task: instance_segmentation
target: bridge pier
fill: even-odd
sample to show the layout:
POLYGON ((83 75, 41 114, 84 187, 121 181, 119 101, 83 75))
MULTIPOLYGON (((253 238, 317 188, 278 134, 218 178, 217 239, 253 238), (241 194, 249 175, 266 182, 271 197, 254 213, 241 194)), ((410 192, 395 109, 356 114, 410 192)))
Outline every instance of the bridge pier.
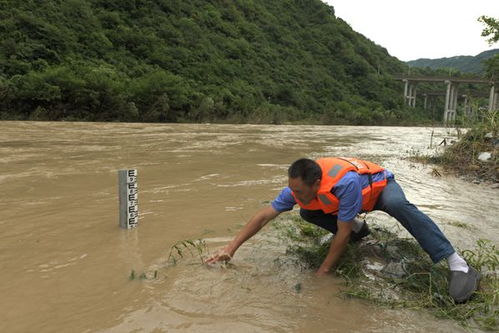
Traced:
POLYGON ((495 86, 493 83, 490 90, 489 101, 489 111, 493 111, 498 110, 499 95, 499 91, 497 91, 495 90, 495 86))
MULTIPOLYGON (((440 83, 444 82, 447 86, 446 93, 438 95, 445 95, 444 126, 455 123, 458 100, 458 84, 463 83, 484 84, 491 85, 489 97, 489 111, 499 110, 499 87, 497 90, 495 87, 496 82, 481 78, 459 78, 447 76, 436 77, 430 76, 411 76, 403 75, 396 75, 395 79, 404 82, 404 103, 411 107, 416 107, 416 84, 419 82, 427 82, 440 83)), ((479 104, 474 104, 470 105, 470 96, 465 97, 464 114, 474 116, 479 104)), ((428 101, 428 97, 438 96, 430 93, 425 95, 424 108, 430 107, 434 108, 434 101, 430 98, 428 101)))
POLYGON ((464 99, 463 109, 464 111, 464 116, 469 119, 475 119, 475 118, 477 114, 477 109, 478 105, 475 103, 473 103, 473 96, 469 95, 463 95, 464 99))
POLYGON ((472 112, 468 95, 463 95, 464 99, 463 105, 463 109, 465 117, 470 118, 471 118, 472 114, 472 112))
POLYGON ((412 82, 408 80, 404 80, 405 85, 404 88, 404 96, 406 104, 410 107, 415 107, 416 103, 416 83, 412 82))
POLYGON ((443 120, 444 126, 448 126, 450 124, 454 124, 456 116, 457 102, 457 98, 458 96, 457 91, 458 83, 454 83, 450 80, 446 80, 447 87, 445 101, 444 118, 443 120))

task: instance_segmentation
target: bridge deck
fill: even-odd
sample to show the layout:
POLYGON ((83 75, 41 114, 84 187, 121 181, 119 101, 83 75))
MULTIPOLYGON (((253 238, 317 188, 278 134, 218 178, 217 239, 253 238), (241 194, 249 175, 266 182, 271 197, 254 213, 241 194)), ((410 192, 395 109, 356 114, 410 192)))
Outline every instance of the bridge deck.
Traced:
MULTIPOLYGON (((419 92, 418 95, 423 96, 445 96, 447 92, 443 91, 436 91, 434 92, 419 92)), ((470 94, 464 93, 459 94, 459 96, 462 96, 467 95, 473 97, 489 97, 489 95, 488 93, 478 92, 474 92, 470 94)))
POLYGON ((397 80, 405 80, 419 82, 441 82, 450 81, 458 83, 470 83, 489 84, 493 84, 494 82, 486 79, 480 78, 466 78, 446 77, 442 77, 420 76, 397 75, 396 75, 393 76, 397 80))

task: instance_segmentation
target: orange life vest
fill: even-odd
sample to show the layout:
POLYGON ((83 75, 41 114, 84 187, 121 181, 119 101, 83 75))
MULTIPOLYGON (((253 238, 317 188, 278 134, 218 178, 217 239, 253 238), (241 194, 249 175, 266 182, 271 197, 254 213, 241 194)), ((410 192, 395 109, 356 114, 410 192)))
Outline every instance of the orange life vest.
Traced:
POLYGON ((362 211, 369 211, 373 210, 375 204, 380 194, 386 185, 387 181, 386 176, 380 181, 372 182, 371 175, 380 172, 384 171, 384 168, 374 163, 358 159, 350 158, 323 158, 316 160, 322 171, 322 176, 319 189, 316 197, 307 203, 301 202, 292 191, 291 193, 301 208, 309 210, 321 210, 328 214, 337 214, 339 209, 339 199, 331 193, 332 189, 347 172, 354 171, 360 174, 368 174, 370 185, 362 189, 362 211))

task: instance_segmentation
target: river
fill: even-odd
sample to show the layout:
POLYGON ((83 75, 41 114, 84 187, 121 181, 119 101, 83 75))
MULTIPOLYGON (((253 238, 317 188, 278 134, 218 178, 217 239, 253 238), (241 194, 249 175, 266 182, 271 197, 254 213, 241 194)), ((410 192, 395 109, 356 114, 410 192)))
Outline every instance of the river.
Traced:
MULTIPOLYGON (((211 252, 228 242, 257 209, 269 203, 287 183, 286 167, 299 157, 352 156, 372 160, 393 171, 409 198, 434 219, 458 248, 470 248, 479 237, 499 241, 497 190, 487 185, 475 185, 449 175, 432 176, 431 167, 409 161, 406 157, 415 151, 427 152, 432 128, 421 127, 282 126, 264 125, 163 124, 92 123, 76 122, 15 122, 0 122, 0 209, 0 265, 1 269, 0 292, 0 332, 314 332, 465 332, 456 323, 435 318, 428 313, 379 307, 361 301, 337 297, 343 281, 332 276, 321 279, 309 272, 276 265, 275 258, 285 255, 285 246, 273 241, 272 228, 268 226, 236 252, 231 269, 208 268, 194 259, 187 259, 172 267, 167 264, 171 246, 181 240, 204 238, 211 252), (118 228, 117 169, 138 168, 139 227, 131 231, 118 228), (147 279, 130 279, 131 271, 149 274, 147 279)), ((444 128, 435 128, 434 144, 449 136, 444 128)), ((375 213, 380 222, 392 225, 397 222, 383 213, 375 213)))

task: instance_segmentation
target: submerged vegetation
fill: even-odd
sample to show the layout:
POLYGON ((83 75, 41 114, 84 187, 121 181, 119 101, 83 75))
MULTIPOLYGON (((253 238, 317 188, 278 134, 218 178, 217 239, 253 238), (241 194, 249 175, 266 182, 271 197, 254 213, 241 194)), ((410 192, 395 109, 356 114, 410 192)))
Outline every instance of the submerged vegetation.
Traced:
MULTIPOLYGON (((356 244, 349 244, 336 271, 337 275, 345 279, 346 287, 342 294, 346 297, 360 298, 378 304, 394 308, 426 309, 437 317, 457 320, 462 326, 476 326, 488 330, 495 330, 499 328, 499 278, 496 271, 499 267, 499 250, 489 241, 479 240, 475 249, 460 251, 466 260, 482 274, 481 287, 469 301, 463 304, 456 304, 448 294, 448 269, 445 263, 433 264, 427 255, 413 239, 399 238, 396 232, 375 224, 371 229, 372 233, 368 239, 356 244)), ((281 220, 277 225, 279 233, 289 244, 287 254, 295 257, 296 263, 306 269, 317 269, 328 252, 329 244, 329 233, 311 224, 304 222, 296 215, 291 225, 281 220)))
POLYGON ((195 256, 199 257, 202 264, 203 262, 203 256, 207 251, 207 247, 205 241, 201 239, 195 240, 186 240, 180 241, 176 243, 171 247, 170 252, 168 257, 168 261, 171 265, 175 265, 188 254, 191 257, 195 256))
POLYGON ((135 280, 156 280, 158 277, 158 270, 155 270, 151 272, 142 272, 141 274, 137 275, 138 274, 135 270, 131 270, 129 277, 129 279, 130 281, 135 280))
MULTIPOLYGON (((200 259, 201 263, 203 263, 203 257, 208 251, 205 241, 201 239, 197 239, 195 240, 184 240, 176 242, 171 248, 168 256, 166 265, 171 267, 176 265, 182 260, 186 257, 190 258, 197 257, 200 259)), ((142 271, 140 274, 132 268, 128 278, 130 281, 137 280, 143 281, 156 280, 159 278, 159 273, 158 269, 142 271)))

